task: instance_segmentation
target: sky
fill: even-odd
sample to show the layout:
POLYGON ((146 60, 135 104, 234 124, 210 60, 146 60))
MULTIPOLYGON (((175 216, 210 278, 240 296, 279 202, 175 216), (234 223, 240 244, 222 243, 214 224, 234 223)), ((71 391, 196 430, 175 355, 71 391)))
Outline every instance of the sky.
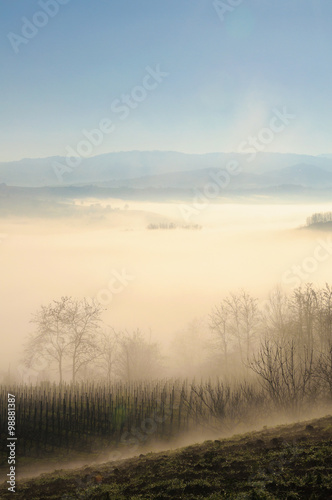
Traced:
POLYGON ((75 152, 80 142, 88 140, 94 146, 85 155, 117 151, 144 150, 168 150, 196 153, 237 151, 240 144, 269 127, 276 110, 285 110, 294 117, 281 133, 275 134, 263 150, 312 154, 330 153, 332 101, 330 95, 332 84, 332 2, 328 0, 279 0, 275 2, 264 0, 139 0, 22 0, 1 3, 0 35, 1 91, 0 110, 0 161, 11 161, 29 157, 64 156, 69 148, 75 152))

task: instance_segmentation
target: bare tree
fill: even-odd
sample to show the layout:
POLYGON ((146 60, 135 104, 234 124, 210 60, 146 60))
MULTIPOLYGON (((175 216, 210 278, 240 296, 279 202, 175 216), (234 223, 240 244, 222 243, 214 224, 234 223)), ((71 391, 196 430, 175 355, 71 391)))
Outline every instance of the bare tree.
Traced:
POLYGON ((149 378, 159 376, 161 367, 161 357, 158 344, 149 342, 146 340, 140 330, 136 330, 131 335, 126 332, 119 336, 119 349, 117 357, 117 372, 120 378, 127 381, 140 380, 149 378))
POLYGON ((319 295, 311 283, 307 283, 304 287, 300 287, 295 290, 290 300, 290 306, 293 312, 294 322, 294 333, 296 342, 300 345, 306 345, 313 348, 314 343, 315 329, 316 315, 319 308, 319 295))
POLYGON ((182 397, 188 411, 197 423, 219 431, 221 426, 229 431, 235 429, 237 425, 244 423, 248 424, 249 419, 256 419, 264 410, 266 398, 262 390, 257 391, 254 386, 246 383, 238 384, 231 384, 222 382, 218 380, 216 383, 209 382, 202 382, 198 385, 192 383, 189 397, 184 391, 182 397))
POLYGON ((268 302, 262 314, 262 325, 265 336, 277 340, 288 340, 293 339, 298 346, 302 346, 306 345, 311 348, 319 342, 321 351, 328 350, 332 342, 332 288, 326 283, 324 288, 318 289, 314 288, 312 284, 308 283, 306 285, 296 289, 291 297, 288 297, 282 293, 280 289, 276 289, 270 294, 268 302))
POLYGON ((316 377, 322 381, 327 387, 331 398, 332 396, 332 344, 328 350, 320 354, 315 372, 316 377))
POLYGON ((102 372, 105 376, 107 383, 111 383, 113 376, 115 376, 117 358, 119 350, 120 335, 113 329, 111 329, 106 331, 105 330, 100 333, 98 341, 99 350, 99 354, 97 364, 98 367, 101 368, 102 372))
POLYGON ((70 340, 69 347, 69 353, 71 357, 72 371, 72 382, 74 383, 80 369, 86 366, 94 360, 98 358, 99 352, 97 339, 97 335, 100 327, 102 306, 94 302, 90 303, 85 299, 81 301, 70 299, 67 305, 67 320, 69 324, 69 336, 70 340))
POLYGON ((277 286, 269 295, 268 300, 264 308, 261 312, 261 330, 264 336, 270 339, 283 341, 291 338, 292 334, 293 322, 290 307, 289 300, 286 294, 277 286))
POLYGON ((60 385, 63 380, 63 362, 71 341, 69 333, 69 326, 67 322, 67 307, 70 301, 69 297, 62 297, 60 301, 55 301, 47 306, 41 306, 40 311, 33 315, 32 323, 37 325, 36 332, 30 336, 25 346, 24 354, 25 364, 29 367, 34 367, 39 365, 41 361, 45 360, 51 363, 55 361, 57 365, 59 374, 60 385))
POLYGON ((277 407, 284 408, 288 408, 294 411, 298 411, 306 396, 313 395, 315 391, 314 374, 314 353, 313 349, 307 346, 300 347, 292 340, 287 342, 273 341, 266 339, 261 343, 260 351, 253 356, 248 366, 259 376, 260 383, 277 407))
POLYGON ((317 323, 317 336, 320 343, 320 347, 322 351, 330 352, 332 344, 332 288, 326 283, 324 288, 319 291, 319 301, 316 313, 317 323))
POLYGON ((65 361, 70 360, 72 367, 72 381, 75 382, 78 371, 98 356, 98 347, 96 341, 96 334, 99 327, 101 311, 101 306, 93 303, 89 304, 86 299, 80 300, 75 300, 70 297, 62 297, 60 301, 54 301, 47 306, 43 306, 33 317, 32 322, 37 325, 36 332, 30 336, 25 347, 25 361, 27 366, 36 366, 42 360, 57 362, 60 384, 63 380, 63 370, 65 361))
POLYGON ((225 361, 225 366, 227 370, 228 364, 228 355, 230 339, 231 334, 229 325, 230 317, 230 313, 229 309, 225 303, 225 300, 218 305, 214 307, 209 317, 209 325, 212 332, 216 335, 218 342, 218 346, 221 351, 225 361))
POLYGON ((241 332, 240 336, 244 340, 246 347, 246 355, 247 359, 248 359, 252 345, 257 337, 258 333, 259 314, 258 312, 257 299, 252 297, 251 295, 244 290, 241 290, 239 297, 240 318, 241 320, 243 333, 241 332))
POLYGON ((216 333, 220 340, 220 345, 227 361, 229 354, 229 345, 232 343, 237 345, 242 362, 244 359, 244 349, 247 357, 248 357, 254 342, 258 335, 259 315, 257 300, 244 290, 240 290, 240 293, 230 293, 218 306, 214 308, 210 316, 210 329, 216 333))

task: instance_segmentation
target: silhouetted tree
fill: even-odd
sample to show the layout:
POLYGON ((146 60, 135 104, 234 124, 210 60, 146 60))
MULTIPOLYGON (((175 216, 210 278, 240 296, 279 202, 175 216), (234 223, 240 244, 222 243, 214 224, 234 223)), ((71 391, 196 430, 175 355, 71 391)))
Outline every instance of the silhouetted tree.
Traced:
POLYGON ((29 338, 25 347, 25 362, 27 366, 35 366, 42 360, 57 362, 60 384, 63 380, 63 370, 65 360, 70 360, 72 368, 72 381, 75 382, 78 371, 98 356, 98 346, 96 342, 96 337, 99 327, 101 311, 101 305, 88 303, 86 299, 80 300, 75 300, 70 297, 62 297, 60 301, 54 301, 47 306, 43 306, 33 317, 32 321, 36 326, 36 330, 29 338))
POLYGON ((259 319, 259 314, 257 300, 244 290, 240 290, 240 293, 232 293, 222 300, 220 304, 213 309, 210 315, 210 327, 213 332, 216 333, 220 341, 220 345, 226 361, 228 358, 230 344, 237 344, 242 361, 244 358, 244 350, 247 358, 258 335, 259 319))

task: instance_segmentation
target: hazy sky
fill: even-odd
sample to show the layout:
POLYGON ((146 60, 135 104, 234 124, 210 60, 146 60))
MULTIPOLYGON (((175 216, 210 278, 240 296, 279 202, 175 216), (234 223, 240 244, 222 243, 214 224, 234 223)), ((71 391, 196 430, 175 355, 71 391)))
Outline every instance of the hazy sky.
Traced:
POLYGON ((332 101, 330 96, 332 81, 331 40, 332 1, 328 0, 279 0, 274 2, 263 0, 225 0, 225 16, 220 5, 219 16, 212 0, 23 0, 1 2, 0 39, 1 80, 0 131, 2 139, 0 161, 65 154, 67 146, 75 147, 84 136, 82 131, 97 128, 104 117, 113 121, 113 128, 93 150, 93 154, 123 150, 177 150, 187 152, 236 151, 239 143, 268 125, 274 108, 285 108, 296 116, 291 125, 266 150, 317 154, 330 152, 332 101), (120 101, 133 92, 136 97, 119 112, 120 101), (159 66, 163 76, 146 76, 159 66), (144 81, 148 89, 137 89, 144 81))

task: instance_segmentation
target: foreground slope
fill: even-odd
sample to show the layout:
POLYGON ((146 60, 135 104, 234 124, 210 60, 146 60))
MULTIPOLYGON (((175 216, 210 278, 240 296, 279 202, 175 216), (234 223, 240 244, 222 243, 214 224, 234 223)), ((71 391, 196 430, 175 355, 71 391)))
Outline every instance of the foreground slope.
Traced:
MULTIPOLYGON (((19 481, 17 485, 17 498, 38 500, 47 499, 110 499, 114 500, 185 499, 318 499, 332 500, 332 416, 324 418, 285 426, 281 426, 228 439, 209 441, 173 451, 143 455, 134 458, 68 471, 60 470, 50 474, 45 474, 33 480, 19 481)), ((12 493, 7 492, 3 484, 0 490, 0 499, 12 498, 12 493)))

